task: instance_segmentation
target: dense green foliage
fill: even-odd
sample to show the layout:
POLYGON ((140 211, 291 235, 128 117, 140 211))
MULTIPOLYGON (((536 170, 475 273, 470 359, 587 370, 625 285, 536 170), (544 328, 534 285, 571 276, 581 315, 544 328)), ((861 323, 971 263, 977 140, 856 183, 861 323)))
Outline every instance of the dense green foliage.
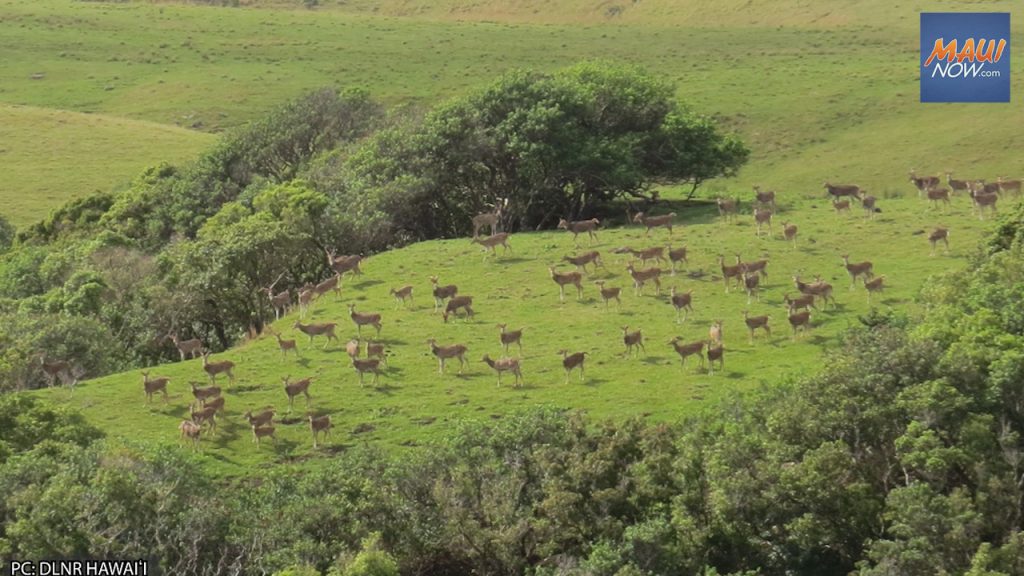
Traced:
MULTIPOLYGON (((3 556, 21 558, 76 554, 131 557, 147 549, 174 573, 281 573, 402 574, 715 574, 1010 575, 1024 573, 1024 371, 1021 274, 1024 269, 1024 233, 1011 222, 1002 229, 1010 244, 980 256, 969 269, 939 278, 922 298, 930 311, 920 322, 888 314, 865 317, 815 377, 731 400, 700 417, 676 424, 591 422, 581 414, 539 409, 508 416, 495 423, 467 421, 439 445, 396 457, 361 447, 339 455, 321 470, 300 474, 278 469, 255 482, 229 486, 212 482, 192 458, 172 449, 141 450, 67 443, 67 433, 48 442, 4 440, 10 455, 0 470, 3 556)), ((26 402, 4 404, 0 416, 25 410, 26 402)))

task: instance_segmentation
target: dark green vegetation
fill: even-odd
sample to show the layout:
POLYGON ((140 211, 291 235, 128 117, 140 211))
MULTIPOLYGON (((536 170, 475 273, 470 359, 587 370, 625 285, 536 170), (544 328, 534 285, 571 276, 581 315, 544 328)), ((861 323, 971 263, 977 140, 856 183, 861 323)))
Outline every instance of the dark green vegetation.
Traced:
POLYGON ((175 574, 265 573, 295 567, 286 573, 402 574, 715 574, 1012 575, 1024 572, 1024 468, 1020 443, 1024 426, 1024 320, 1024 212, 1019 211, 990 238, 968 268, 936 279, 922 298, 931 314, 918 323, 896 315, 864 315, 818 375, 720 404, 715 411, 674 424, 650 424, 637 420, 591 423, 579 414, 542 410, 520 412, 495 423, 465 422, 440 442, 401 457, 358 447, 305 475, 271 471, 259 482, 218 483, 209 477, 200 461, 180 450, 91 441, 96 431, 23 396, 0 396, 0 464, 0 549, 5 557, 46 557, 75 554, 118 557, 155 556, 175 574), (57 420, 65 423, 47 442, 25 441, 22 426, 57 420))

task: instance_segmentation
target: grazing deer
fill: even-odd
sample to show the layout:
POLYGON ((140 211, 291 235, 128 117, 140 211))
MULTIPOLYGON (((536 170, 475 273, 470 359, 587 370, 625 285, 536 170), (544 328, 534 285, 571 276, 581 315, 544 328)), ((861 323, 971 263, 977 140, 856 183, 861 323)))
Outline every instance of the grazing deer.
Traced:
POLYGON ((267 426, 273 424, 273 419, 276 412, 272 409, 265 409, 265 410, 255 415, 250 411, 246 411, 243 416, 249 422, 250 426, 254 428, 267 426))
POLYGON ((654 260, 657 262, 665 262, 664 253, 664 247, 658 246, 637 250, 629 248, 629 251, 634 257, 640 259, 642 264, 646 265, 648 260, 654 260))
POLYGON ((712 343, 721 344, 723 340, 723 320, 717 318, 713 323, 709 329, 709 338, 712 343))
POLYGON ((284 390, 289 399, 289 407, 288 412, 290 413, 292 409, 294 397, 300 394, 305 396, 307 409, 311 398, 308 392, 308 389, 312 381, 311 376, 294 382, 290 382, 290 376, 286 376, 282 381, 284 386, 284 390))
POLYGON ((745 289, 748 296, 748 306, 751 302, 751 298, 754 297, 759 302, 759 296, 760 276, 756 274, 744 274, 743 277, 745 289))
POLYGON ((564 290, 565 286, 571 284, 575 286, 577 290, 577 300, 581 299, 583 294, 582 283, 582 275, 577 271, 562 273, 556 271, 554 267, 549 267, 549 272, 552 279, 559 287, 560 302, 564 302, 564 290))
POLYGON ((447 323, 450 314, 457 318, 459 309, 463 309, 466 313, 468 319, 474 317, 474 311, 472 308, 473 297, 468 295, 458 295, 451 298, 448 302, 442 314, 444 322, 447 323))
POLYGON ((760 238, 762 225, 767 224, 769 231, 769 237, 772 233, 772 226, 771 222, 773 214, 772 210, 763 210, 757 207, 754 212, 754 216, 756 227, 756 236, 760 238))
POLYGON ((737 286, 742 279, 743 271, 742 265, 726 265, 724 262, 724 256, 720 254, 719 259, 720 267, 722 271, 726 294, 729 292, 729 280, 734 278, 737 282, 737 286))
POLYGON ((656 288, 656 295, 660 295, 660 276, 662 272, 660 268, 654 267, 644 270, 636 270, 632 261, 625 267, 634 281, 634 294, 642 296, 644 284, 648 281, 654 281, 656 288))
POLYGON ((335 330, 337 323, 328 323, 304 324, 297 320, 292 327, 308 336, 310 344, 316 336, 325 336, 327 340, 323 348, 326 349, 331 341, 337 341, 335 330))
POLYGON ((481 361, 487 364, 497 372, 497 386, 501 387, 501 376, 503 372, 511 372, 515 377, 514 387, 520 387, 522 378, 519 358, 505 358, 497 360, 492 359, 486 354, 482 357, 481 361))
POLYGON ((909 174, 909 181, 918 189, 919 197, 929 188, 937 186, 940 184, 940 179, 935 176, 931 176, 917 177, 915 171, 911 170, 909 174))
POLYGON ((350 304, 349 306, 350 316, 357 327, 357 336, 361 337, 361 327, 364 325, 368 325, 373 326, 376 330, 376 335, 379 340, 382 325, 381 321, 382 317, 380 313, 359 313, 355 311, 355 304, 350 304))
POLYGON ((322 433, 325 441, 332 427, 331 416, 327 415, 315 417, 310 413, 307 415, 310 427, 313 437, 313 445, 314 449, 318 448, 318 436, 322 433))
POLYGON ((863 279, 865 288, 867 292, 868 302, 869 306, 871 303, 871 297, 873 292, 882 292, 884 288, 884 283, 885 275, 881 275, 870 280, 866 278, 863 279))
POLYGON ((950 192, 949 188, 943 187, 939 187, 935 188, 929 188, 926 192, 927 198, 931 203, 933 208, 937 208, 939 202, 944 202, 948 212, 950 205, 950 192))
POLYGON ((201 433, 201 427, 191 420, 184 420, 178 425, 179 433, 179 440, 186 439, 191 440, 193 451, 197 450, 199 445, 201 433))
POLYGON ((794 283, 797 289, 803 294, 809 294, 821 298, 826 308, 830 299, 834 307, 837 306, 833 293, 833 286, 827 282, 819 281, 812 283, 806 283, 801 281, 798 276, 793 276, 794 283))
POLYGON ((457 344, 446 346, 438 346, 434 339, 429 339, 427 342, 430 346, 432 354, 439 359, 439 373, 443 375, 445 366, 446 360, 453 358, 457 358, 460 362, 459 374, 461 374, 465 365, 466 361, 464 356, 468 349, 464 344, 457 344))
POLYGON ((149 370, 143 372, 142 370, 144 389, 147 399, 147 404, 151 403, 153 393, 160 391, 163 395, 165 405, 168 401, 167 386, 170 381, 170 377, 159 377, 151 379, 149 377, 149 370))
POLYGON ((600 253, 597 251, 590 251, 578 256, 564 256, 562 260, 570 263, 576 266, 578 271, 582 269, 582 273, 587 273, 586 266, 588 264, 593 263, 596 271, 597 266, 603 266, 600 257, 600 253))
POLYGON ((206 406, 207 401, 221 396, 221 388, 216 386, 211 386, 203 388, 198 387, 196 382, 190 382, 191 389, 194 397, 199 406, 206 406))
POLYGON ((485 238, 474 237, 471 241, 471 243, 480 244, 484 250, 484 257, 486 258, 488 249, 490 251, 491 255, 496 257, 496 246, 500 245, 503 246, 503 255, 511 251, 511 247, 508 243, 509 233, 498 233, 485 238))
POLYGON ((508 353, 508 347, 514 343, 518 346, 520 354, 522 354, 521 338, 523 333, 523 329, 512 331, 507 331, 507 324, 502 323, 497 325, 500 330, 499 339, 506 354, 508 353))
POLYGON ((783 234, 784 240, 791 242, 794 248, 796 247, 796 239, 798 231, 798 227, 795 225, 785 221, 782 222, 783 230, 783 234))
POLYGON ((208 423, 211 435, 215 435, 217 426, 216 419, 217 408, 213 406, 208 406, 196 411, 194 407, 190 407, 190 414, 192 421, 201 427, 204 423, 208 423))
POLYGON ((71 367, 70 363, 63 361, 47 361, 44 354, 38 356, 40 367, 48 381, 48 387, 52 388, 57 378, 64 374, 67 374, 71 367))
POLYGON ((669 243, 666 247, 671 265, 671 275, 676 276, 676 264, 681 261, 689 265, 687 253, 688 248, 685 245, 677 249, 673 249, 669 243))
POLYGON ((629 327, 624 325, 622 328, 623 335, 623 339, 626 349, 624 356, 629 356, 635 346, 637 349, 637 356, 639 355, 639 351, 642 350, 646 355, 646 350, 644 346, 642 333, 640 329, 632 333, 628 331, 629 327))
POLYGON ((739 202, 738 199, 725 199, 718 197, 716 202, 720 216, 727 222, 738 214, 738 206, 739 202))
POLYGON ((361 359, 353 358, 352 361, 353 368, 357 371, 359 378, 360 386, 364 386, 364 375, 367 371, 374 374, 372 383, 375 387, 379 382, 380 368, 379 370, 380 360, 376 358, 361 359))
POLYGON ((688 318, 688 314, 693 311, 692 306, 692 289, 685 292, 677 292, 677 289, 674 285, 670 290, 670 301, 676 310, 677 316, 676 324, 684 322, 688 318), (684 309, 686 310, 686 314, 682 321, 679 319, 680 311, 684 309))
POLYGON ((874 218, 874 214, 879 211, 876 207, 876 197, 871 195, 865 195, 861 197, 861 202, 862 208, 865 212, 867 218, 872 219, 874 218))
POLYGON ((793 340, 796 340, 798 328, 806 331, 810 326, 811 313, 807 310, 791 314, 787 317, 793 329, 793 340))
POLYGON ((945 174, 947 183, 951 189, 955 192, 969 191, 969 182, 965 180, 957 180, 952 178, 952 173, 948 171, 945 174))
POLYGON ((559 220, 557 228, 567 230, 573 234, 574 245, 578 245, 577 239, 578 235, 585 232, 588 234, 591 245, 597 240, 596 230, 600 222, 597 218, 581 221, 568 221, 563 218, 559 220))
POLYGON ((275 294, 273 290, 277 283, 284 276, 283 272, 271 285, 263 289, 267 296, 269 302, 274 309, 275 315, 275 320, 279 320, 287 311, 291 304, 291 297, 290 293, 287 289, 279 293, 275 294))
POLYGON ((673 223, 676 213, 673 212, 666 215, 650 217, 645 216, 644 212, 638 212, 633 219, 633 223, 639 223, 645 226, 645 237, 648 236, 651 229, 659 227, 666 227, 671 237, 673 230, 673 223))
POLYGON ((996 204, 998 200, 998 194, 996 193, 972 192, 972 200, 979 213, 979 219, 984 220, 984 209, 988 207, 993 214, 997 212, 996 204))
POLYGON ((384 343, 366 341, 366 358, 376 358, 380 360, 385 367, 388 367, 387 356, 384 343))
POLYGON ((396 309, 405 305, 406 300, 414 304, 413 299, 413 285, 406 285, 398 289, 390 288, 390 294, 396 299, 396 309))
POLYGON ((756 201, 762 205, 769 205, 774 213, 776 209, 776 202, 775 204, 776 195, 775 191, 761 191, 760 186, 756 185, 753 188, 755 195, 756 201))
POLYGON ((325 250, 328 261, 328 265, 339 277, 348 272, 353 272, 354 275, 361 275, 362 271, 360 265, 363 258, 361 255, 350 255, 336 256, 334 250, 325 250))
POLYGON ((275 426, 262 426, 260 427, 252 426, 253 440, 257 445, 258 449, 262 438, 269 437, 273 439, 275 438, 275 426))
POLYGON ((686 358, 695 354, 700 360, 700 366, 703 367, 705 362, 703 352, 705 341, 698 341, 686 344, 680 344, 681 339, 677 336, 669 342, 680 356, 682 368, 685 364, 686 358))
POLYGON ((815 296, 812 294, 802 294, 794 298, 790 297, 789 293, 784 294, 784 301, 788 308, 789 313, 791 314, 801 309, 816 308, 814 305, 814 300, 815 296))
POLYGON ((335 274, 335 275, 315 285, 313 289, 315 299, 317 300, 325 294, 332 291, 336 294, 336 298, 340 299, 341 296, 340 287, 341 274, 335 274))
POLYGON ((949 230, 944 227, 936 227, 930 234, 928 238, 931 246, 931 255, 934 256, 936 246, 939 241, 943 242, 945 246, 945 250, 948 254, 949 248, 949 244, 948 240, 949 236, 949 230))
POLYGON ((201 355, 204 349, 201 339, 180 340, 176 332, 173 331, 168 333, 165 337, 171 340, 179 352, 180 360, 184 361, 187 355, 191 359, 195 359, 197 355, 201 355))
POLYGON ((594 282, 599 288, 600 294, 606 305, 606 309, 608 306, 608 302, 612 299, 616 300, 618 307, 621 307, 621 301, 620 299, 621 287, 604 287, 605 281, 603 280, 599 280, 594 282))
POLYGON ((865 261, 858 263, 851 264, 849 261, 849 255, 844 253, 841 257, 844 263, 844 265, 851 279, 850 290, 854 288, 856 279, 859 276, 866 280, 871 278, 873 275, 873 264, 869 261, 865 261))
POLYGON ((752 344, 755 336, 755 331, 759 328, 763 329, 770 340, 771 336, 771 332, 769 324, 769 316, 765 315, 753 317, 749 316, 749 312, 745 310, 743 313, 744 319, 749 331, 749 343, 752 344))
POLYGON ((997 178, 997 184, 1001 193, 1014 192, 1012 193, 1020 194, 1021 190, 1021 179, 1006 180, 1001 176, 997 178))
POLYGON ((509 200, 507 198, 499 200, 493 212, 481 213, 472 218, 473 232, 473 237, 478 236, 481 229, 487 227, 492 234, 497 232, 498 226, 502 217, 504 208, 507 207, 509 200))
POLYGON ((457 294, 458 290, 456 285, 439 286, 437 276, 431 276, 430 279, 432 286, 432 291, 435 301, 434 313, 436 314, 439 307, 447 299, 451 298, 457 294))
POLYGON ((758 274, 766 279, 767 275, 766 267, 769 262, 768 258, 749 262, 743 262, 739 253, 735 253, 736 265, 740 266, 744 274, 758 274))
POLYGON ((850 213, 850 200, 841 200, 833 199, 832 204, 835 211, 838 215, 844 211, 850 213))
POLYGON ((833 204, 835 204, 835 200, 845 196, 858 196, 860 192, 860 188, 858 185, 848 184, 833 185, 826 181, 824 184, 827 194, 833 198, 833 204))
POLYGON ((724 346, 720 343, 714 346, 710 343, 709 343, 706 351, 709 368, 709 375, 714 375, 714 363, 718 361, 720 370, 724 371, 724 346))
POLYGON ((587 352, 578 352, 570 354, 567 350, 563 349, 558 351, 558 354, 561 354, 563 358, 562 364, 566 374, 566 378, 565 383, 568 384, 569 378, 572 370, 578 367, 580 372, 580 381, 584 381, 584 363, 587 352))

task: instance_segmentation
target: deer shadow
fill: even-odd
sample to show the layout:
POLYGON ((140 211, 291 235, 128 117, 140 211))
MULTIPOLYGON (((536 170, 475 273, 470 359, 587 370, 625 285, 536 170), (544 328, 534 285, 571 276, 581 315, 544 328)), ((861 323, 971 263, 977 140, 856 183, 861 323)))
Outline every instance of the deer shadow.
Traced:
POLYGON ((663 356, 645 356, 642 361, 646 364, 657 365, 662 363, 667 359, 663 356))
MULTIPOLYGON (((368 279, 360 281, 359 283, 351 282, 348 285, 352 288, 362 289, 368 287, 384 284, 384 281, 375 279, 368 279)), ((365 296, 356 298, 356 300, 366 300, 365 296)))

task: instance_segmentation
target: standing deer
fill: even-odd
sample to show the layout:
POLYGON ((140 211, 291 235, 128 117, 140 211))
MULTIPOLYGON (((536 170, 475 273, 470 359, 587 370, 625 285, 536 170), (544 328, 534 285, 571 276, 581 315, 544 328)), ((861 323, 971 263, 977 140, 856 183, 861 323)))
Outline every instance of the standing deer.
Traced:
POLYGON ((187 355, 190 359, 194 359, 199 355, 203 354, 204 348, 201 340, 197 338, 184 341, 180 340, 176 332, 171 331, 164 337, 171 339, 173 343, 179 352, 180 360, 184 361, 187 355))
POLYGON ((623 341, 626 347, 626 351, 624 355, 628 357, 635 346, 637 349, 637 356, 639 355, 639 351, 642 350, 646 355, 646 350, 644 346, 641 330, 637 330, 634 332, 629 332, 629 326, 622 326, 623 337, 623 341))
POLYGON ((717 344, 721 344, 723 340, 723 320, 717 318, 713 323, 709 329, 709 338, 711 342, 717 344))
POLYGON ((457 318, 459 309, 463 309, 466 313, 468 319, 474 317, 474 311, 472 307, 473 297, 468 295, 458 295, 451 298, 448 302, 442 314, 445 324, 451 315, 457 318))
POLYGON ((621 287, 604 287, 605 281, 603 280, 594 281, 594 283, 599 286, 599 290, 607 309, 608 303, 611 299, 615 299, 617 303, 617 307, 621 307, 621 302, 620 297, 621 291, 621 287))
POLYGON ((706 353, 707 355, 709 370, 709 375, 714 375, 714 363, 718 360, 720 370, 724 371, 724 347, 720 342, 713 346, 713 342, 709 342, 706 353))
POLYGON ((851 264, 849 261, 849 255, 844 253, 841 257, 844 263, 844 265, 851 279, 850 291, 854 289, 856 279, 859 276, 866 280, 871 278, 873 275, 873 264, 869 261, 865 261, 858 263, 851 264))
POLYGON ((208 351, 203 353, 203 366, 204 370, 210 377, 212 383, 216 384, 216 376, 222 373, 226 373, 230 383, 234 383, 234 376, 232 371, 236 364, 229 360, 225 360, 214 362, 209 361, 210 354, 208 351))
POLYGON ((376 358, 371 358, 363 359, 353 358, 352 361, 353 368, 357 371, 359 378, 360 386, 364 386, 364 375, 367 371, 373 373, 373 379, 372 383, 375 387, 379 382, 380 368, 379 370, 380 360, 376 358))
POLYGON ((591 246, 597 239, 596 230, 600 222, 597 218, 581 221, 568 221, 563 218, 559 220, 557 228, 567 230, 573 234, 574 245, 578 246, 577 238, 579 234, 586 232, 588 234, 591 246))
POLYGON ((487 227, 491 234, 497 233, 499 224, 502 217, 504 208, 507 207, 509 200, 507 198, 499 200, 493 212, 481 213, 472 218, 473 232, 473 237, 477 236, 482 228, 487 227))
POLYGON ((298 300, 300 311, 300 319, 303 319, 309 308, 309 306, 316 294, 313 285, 308 283, 299 289, 298 300))
POLYGON ((44 354, 39 354, 37 357, 39 361, 41 370, 48 381, 48 387, 53 387, 58 377, 62 377, 62 375, 67 374, 71 367, 70 363, 63 361, 47 361, 44 354))
POLYGON ((756 274, 744 274, 743 277, 745 289, 748 296, 748 306, 750 305, 752 296, 758 301, 759 301, 760 276, 756 274))
POLYGON ((793 276, 794 283, 796 287, 802 294, 815 296, 821 298, 826 308, 830 299, 834 307, 837 306, 833 293, 833 289, 832 285, 826 282, 820 281, 809 283, 802 282, 798 276, 793 276))
POLYGON ((672 248, 671 244, 666 246, 666 247, 671 265, 671 275, 676 276, 676 264, 681 261, 689 265, 687 253, 687 246, 683 246, 677 249, 672 248))
POLYGON ((746 274, 757 274, 766 279, 767 275, 766 267, 769 262, 768 258, 747 262, 743 262, 739 253, 735 253, 736 265, 740 266, 743 273, 746 274))
POLYGON ((149 370, 146 371, 142 371, 144 390, 147 398, 147 404, 151 403, 152 395, 157 392, 161 392, 163 395, 165 405, 168 401, 167 386, 170 381, 170 377, 159 377, 152 379, 149 378, 149 370))
POLYGON ((845 196, 858 196, 860 192, 860 188, 858 185, 846 184, 833 185, 826 181, 824 184, 827 194, 833 198, 833 200, 837 200, 845 196))
POLYGON ((244 413, 243 417, 248 421, 251 427, 255 428, 267 426, 273 424, 273 419, 275 415, 275 410, 271 409, 265 409, 265 410, 255 415, 252 414, 251 410, 244 413))
POLYGON ((723 220, 727 222, 738 214, 738 206, 739 202, 738 199, 724 199, 720 197, 715 200, 716 202, 719 213, 723 220))
POLYGON ((549 272, 552 279, 559 287, 560 302, 564 302, 564 290, 565 286, 571 284, 575 286, 577 290, 577 300, 582 298, 583 291, 581 282, 583 276, 577 271, 562 273, 556 271, 554 267, 549 267, 549 272))
POLYGON ((724 256, 720 254, 719 259, 720 266, 723 276, 726 294, 729 292, 729 279, 736 279, 738 286, 743 276, 743 267, 740 265, 726 265, 724 262, 724 256))
POLYGON ((326 415, 318 417, 314 417, 312 413, 308 413, 307 415, 310 427, 313 437, 313 445, 314 449, 318 448, 318 436, 322 433, 325 441, 332 427, 331 417, 330 415, 326 415))
POLYGON ((644 212, 638 212, 633 219, 634 223, 639 223, 645 226, 645 237, 648 236, 651 229, 659 227, 666 227, 671 237, 673 230, 673 223, 676 213, 673 212, 666 215, 650 217, 645 216, 644 212))
POLYGON ((768 205, 774 213, 776 210, 776 195, 775 191, 761 191, 760 186, 756 185, 753 188, 755 195, 756 201, 762 205, 768 205))
POLYGON ((505 353, 507 354, 509 346, 514 343, 518 346, 520 354, 522 354, 521 338, 523 333, 523 329, 512 331, 507 330, 507 324, 501 323, 496 326, 500 329, 499 340, 505 353))
POLYGON ((909 174, 909 181, 918 189, 919 197, 929 188, 937 186, 940 184, 940 179, 935 176, 931 176, 917 177, 915 171, 911 170, 909 174))
POLYGON ((998 193, 992 193, 978 192, 974 191, 971 195, 974 204, 978 211, 979 219, 984 220, 984 212, 985 208, 989 208, 991 213, 996 213, 997 211, 996 204, 998 200, 998 193))
POLYGON ((430 346, 432 354, 439 359, 439 373, 443 375, 445 366, 446 360, 453 358, 457 358, 460 362, 459 374, 461 374, 465 365, 466 361, 464 356, 468 349, 464 344, 457 344, 446 346, 438 346, 435 339, 429 339, 427 342, 430 346))
POLYGON ((201 433, 201 427, 191 420, 183 420, 179 425, 179 441, 187 438, 192 444, 193 451, 197 450, 199 445, 201 433))
POLYGON ((195 410, 194 407, 190 407, 190 416, 193 422, 194 422, 201 427, 204 423, 208 423, 211 435, 215 435, 217 426, 216 419, 217 408, 213 406, 202 407, 200 410, 195 410))
POLYGON ((876 207, 876 197, 871 195, 863 195, 861 198, 862 209, 864 210, 867 218, 869 219, 873 219, 875 213, 879 211, 876 207))
POLYGON ((413 299, 413 285, 406 285, 398 289, 390 288, 390 294, 396 299, 396 309, 405 305, 406 300, 414 304, 413 299))
POLYGON ((385 346, 383 343, 376 343, 367 341, 366 346, 366 358, 376 358, 380 360, 382 364, 386 367, 388 366, 387 356, 385 346))
POLYGON ((216 386, 211 386, 203 388, 198 387, 196 382, 190 382, 191 389, 197 405, 202 406, 206 406, 207 401, 221 396, 221 388, 216 386))
POLYGON ((281 334, 271 329, 271 333, 275 336, 280 350, 286 359, 289 351, 293 351, 297 357, 300 356, 297 346, 297 341, 293 339, 288 340, 282 339, 281 334))
POLYGON ((654 267, 644 270, 636 270, 632 261, 625 267, 634 281, 635 295, 642 296, 644 284, 648 281, 653 281, 656 286, 656 295, 660 295, 660 276, 662 272, 660 268, 654 267))
POLYGON ((431 276, 430 279, 432 286, 432 293, 435 299, 434 313, 436 314, 439 307, 446 300, 456 295, 458 291, 457 285, 452 285, 440 286, 438 283, 438 276, 431 276))
POLYGON ((258 449, 260 446, 261 439, 266 437, 275 438, 275 426, 259 426, 261 427, 252 426, 253 440, 257 445, 258 449))
POLYGON ((308 336, 310 344, 315 336, 325 336, 327 340, 324 346, 325 350, 331 341, 337 341, 337 337, 335 334, 335 329, 338 323, 329 323, 303 324, 297 320, 293 325, 293 327, 308 336))
POLYGON ((569 378, 572 370, 578 367, 580 372, 580 381, 584 381, 584 365, 586 352, 578 352, 570 354, 567 350, 563 349, 557 352, 562 355, 563 359, 562 363, 566 374, 566 378, 565 383, 568 384, 569 378))
POLYGON ((749 331, 749 343, 753 344, 755 333, 755 331, 759 328, 763 329, 770 340, 771 336, 771 332, 769 324, 769 316, 765 315, 753 317, 749 316, 749 312, 745 310, 743 313, 744 319, 749 331))
POLYGON ((324 249, 327 255, 328 265, 339 277, 348 272, 353 272, 354 275, 362 275, 360 264, 363 259, 362 255, 350 255, 336 256, 333 250, 324 249))
POLYGON ((949 187, 955 192, 969 191, 969 182, 964 180, 957 180, 952 178, 952 173, 948 171, 945 174, 949 187))
POLYGON ((577 270, 582 270, 583 274, 587 273, 586 266, 588 264, 593 263, 596 271, 597 266, 603 266, 600 257, 600 253, 597 251, 590 251, 577 256, 564 256, 563 261, 569 262, 577 267, 577 270))
POLYGON ((772 226, 771 222, 773 214, 772 210, 763 210, 755 207, 754 216, 756 227, 756 236, 761 237, 761 230, 763 225, 767 224, 769 231, 769 237, 772 233, 772 226))
POLYGON ((936 227, 930 234, 928 238, 931 246, 931 255, 934 256, 936 246, 939 241, 943 242, 945 246, 945 250, 948 254, 949 248, 949 244, 948 240, 949 236, 949 230, 944 227, 936 227))
POLYGON ((355 311, 355 304, 349 304, 350 317, 357 326, 357 336, 361 337, 361 327, 364 325, 368 325, 373 326, 376 330, 376 335, 379 340, 382 324, 382 316, 378 313, 359 313, 355 311))
POLYGON ((795 225, 785 221, 782 222, 783 230, 783 236, 786 241, 790 241, 795 249, 796 246, 796 238, 798 231, 798 227, 795 225))
POLYGON ((629 253, 635 258, 639 258, 643 265, 646 265, 648 260, 654 260, 657 262, 665 262, 664 253, 664 247, 660 246, 657 246, 639 250, 628 248, 629 253))
POLYGON ((1018 179, 1008 180, 1001 176, 997 178, 997 184, 1001 193, 1007 193, 1012 192, 1018 194, 1021 192, 1021 180, 1018 179))
POLYGON ((935 188, 929 188, 926 192, 927 198, 931 203, 933 208, 937 208, 939 202, 943 202, 948 210, 950 206, 950 192, 949 188, 943 187, 939 187, 935 188))
POLYGON ((832 205, 837 215, 845 211, 848 213, 850 212, 850 200, 843 200, 833 199, 832 205))
POLYGON ((703 351, 705 343, 703 340, 685 344, 680 344, 681 338, 677 336, 672 339, 669 343, 673 347, 680 357, 682 368, 685 364, 685 360, 690 356, 695 355, 700 359, 700 366, 703 367, 705 362, 703 351))
POLYGON ((791 314, 787 317, 793 329, 793 339, 795 342, 797 335, 797 331, 801 329, 806 332, 810 325, 811 312, 805 309, 804 311, 791 314))
POLYGON ((293 407, 294 397, 300 394, 305 395, 307 409, 311 398, 308 392, 308 389, 313 379, 309 377, 293 382, 290 381, 290 376, 286 376, 283 380, 284 389, 289 401, 289 407, 288 412, 290 413, 293 407))
POLYGON ((515 377, 514 387, 520 387, 522 378, 519 358, 505 358, 497 360, 492 359, 486 354, 482 357, 481 361, 487 364, 497 372, 497 386, 501 387, 501 376, 503 372, 511 372, 515 377))
POLYGON ((318 299, 327 293, 332 291, 336 294, 336 298, 340 300, 341 294, 341 285, 340 287, 341 274, 336 274, 317 284, 313 287, 314 299, 318 299))
POLYGON ((286 314, 288 309, 291 304, 291 297, 290 293, 287 289, 279 293, 275 294, 273 290, 277 283, 284 276, 283 272, 271 285, 263 289, 267 296, 269 302, 274 309, 275 315, 275 320, 280 320, 281 317, 286 314))
POLYGON ((503 254, 510 252, 511 248, 508 242, 510 235, 509 233, 498 233, 485 238, 473 237, 471 243, 480 244, 484 250, 484 258, 486 259, 488 250, 492 256, 496 257, 496 246, 500 245, 503 246, 503 254))
POLYGON ((816 308, 814 305, 814 294, 802 294, 794 298, 790 298, 789 293, 784 294, 784 301, 787 306, 789 313, 792 314, 801 309, 816 308))
POLYGON ((678 324, 684 322, 688 319, 688 315, 693 311, 692 306, 692 289, 685 292, 677 292, 677 288, 674 285, 670 290, 670 300, 676 311, 677 317, 676 323, 678 324), (686 310, 686 315, 681 321, 679 317, 680 311, 684 309, 686 310))
POLYGON ((867 292, 868 302, 869 306, 871 303, 872 292, 882 292, 884 288, 884 283, 885 275, 881 275, 870 280, 864 278, 864 285, 867 292))

